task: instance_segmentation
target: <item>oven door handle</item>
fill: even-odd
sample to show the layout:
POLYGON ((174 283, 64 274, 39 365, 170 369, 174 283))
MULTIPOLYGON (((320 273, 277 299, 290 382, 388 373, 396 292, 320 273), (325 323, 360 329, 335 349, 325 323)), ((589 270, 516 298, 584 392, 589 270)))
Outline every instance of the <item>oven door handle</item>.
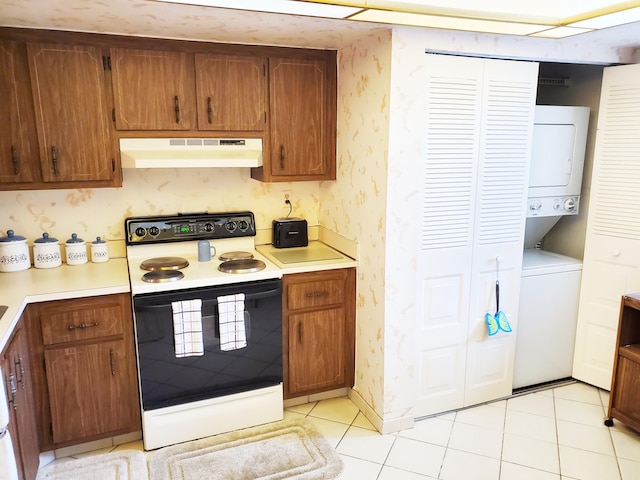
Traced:
MULTIPOLYGON (((245 294, 245 301, 252 301, 275 296, 282 294, 282 287, 278 287, 267 290, 248 294, 245 294)), ((139 311, 160 308, 171 308, 171 303, 160 298, 156 298, 157 303, 145 303, 143 304, 134 302, 134 309, 139 311)), ((209 305, 212 303, 217 305, 217 297, 202 296, 200 297, 194 294, 192 298, 201 298, 204 306, 205 303, 209 305)), ((191 295, 185 295, 185 299, 191 295)))

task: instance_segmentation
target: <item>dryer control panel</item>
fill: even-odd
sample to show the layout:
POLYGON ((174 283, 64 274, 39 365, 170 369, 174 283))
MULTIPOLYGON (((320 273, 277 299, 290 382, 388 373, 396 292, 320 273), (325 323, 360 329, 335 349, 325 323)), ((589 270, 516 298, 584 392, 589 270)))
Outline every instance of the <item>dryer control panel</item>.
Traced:
POLYGON ((569 215, 577 215, 579 211, 579 196, 558 196, 554 197, 546 197, 528 198, 526 217, 543 217, 569 215))

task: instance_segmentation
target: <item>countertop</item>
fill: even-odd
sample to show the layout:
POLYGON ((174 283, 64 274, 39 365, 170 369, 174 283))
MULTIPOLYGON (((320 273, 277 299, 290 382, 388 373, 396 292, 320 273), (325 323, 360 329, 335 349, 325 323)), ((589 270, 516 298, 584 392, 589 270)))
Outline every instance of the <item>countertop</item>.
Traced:
POLYGON ((271 245, 260 245, 255 248, 270 261, 281 269, 284 274, 300 273, 333 269, 350 268, 357 266, 357 261, 324 243, 319 241, 310 241, 307 247, 280 248, 276 248, 271 245))
POLYGON ((111 258, 108 262, 100 263, 89 263, 72 266, 65 264, 55 268, 45 269, 37 269, 33 267, 17 272, 0 272, 0 304, 9 307, 0 320, 0 351, 4 348, 26 305, 32 303, 47 301, 95 296, 129 292, 130 288, 126 258, 111 258))
MULTIPOLYGON (((48 301, 114 294, 129 292, 130 288, 126 258, 112 258, 106 263, 89 263, 71 266, 63 263, 60 267, 45 269, 37 269, 33 267, 26 270, 15 272, 0 272, 0 304, 8 307, 0 321, 0 351, 4 349, 12 332, 27 304, 48 301)), ((283 249, 278 249, 270 245, 259 245, 255 248, 286 274, 309 272, 324 270, 357 267, 357 261, 320 241, 310 241, 308 246, 283 249)))

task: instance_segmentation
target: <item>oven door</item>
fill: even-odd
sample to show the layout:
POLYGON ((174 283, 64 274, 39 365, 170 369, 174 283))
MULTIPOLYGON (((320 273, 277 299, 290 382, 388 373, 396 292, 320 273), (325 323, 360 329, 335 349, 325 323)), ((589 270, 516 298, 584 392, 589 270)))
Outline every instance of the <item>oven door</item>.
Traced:
POLYGON ((281 384, 283 375, 282 358, 282 279, 277 279, 159 293, 138 295, 133 297, 133 305, 136 329, 136 343, 143 410, 152 410, 281 384), (202 301, 201 314, 204 354, 200 356, 177 357, 174 333, 172 302, 198 299, 202 301), (225 351, 221 350, 218 303, 217 297, 244 293, 244 320, 246 347, 225 351))

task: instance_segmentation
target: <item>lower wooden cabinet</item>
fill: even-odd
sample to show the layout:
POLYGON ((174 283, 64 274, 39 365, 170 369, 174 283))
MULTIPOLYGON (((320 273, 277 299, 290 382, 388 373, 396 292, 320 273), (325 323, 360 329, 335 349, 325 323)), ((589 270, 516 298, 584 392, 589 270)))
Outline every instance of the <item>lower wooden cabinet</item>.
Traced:
POLYGON ((34 386, 38 407, 40 445, 45 450, 141 430, 130 297, 127 293, 29 305, 27 312, 31 351, 34 367, 34 386))
POLYGON ((619 320, 616 349, 610 395, 608 414, 605 425, 612 426, 614 417, 640 433, 640 293, 622 296, 619 320))
POLYGON ((7 345, 0 358, 0 364, 9 406, 9 422, 8 429, 11 435, 18 472, 19 480, 35 480, 39 464, 39 454, 38 435, 30 370, 28 342, 22 319, 14 330, 12 338, 7 345))
POLYGON ((355 268, 285 275, 283 279, 284 291, 283 297, 284 373, 284 397, 289 398, 345 387, 353 387, 355 362, 355 268))

